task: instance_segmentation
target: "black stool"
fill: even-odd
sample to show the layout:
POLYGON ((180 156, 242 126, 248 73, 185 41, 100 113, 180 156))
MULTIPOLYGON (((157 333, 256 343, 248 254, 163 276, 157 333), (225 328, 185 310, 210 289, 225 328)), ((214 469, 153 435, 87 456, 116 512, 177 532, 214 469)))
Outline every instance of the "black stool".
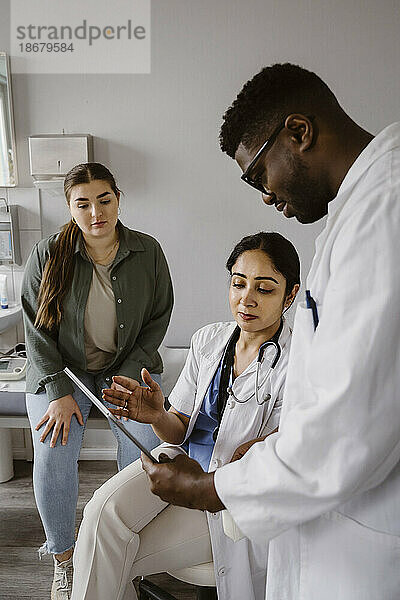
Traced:
MULTIPOLYGON (((170 575, 184 582, 196 586, 196 596, 197 600, 218 600, 215 584, 215 580, 213 562, 192 566, 191 567, 169 572, 170 575)), ((153 583, 143 578, 139 584, 139 588, 140 600, 177 600, 176 598, 153 583)))
MULTIPOLYGON (((139 596, 140 600, 177 600, 175 596, 173 596, 153 583, 144 579, 142 579, 139 585, 139 596)), ((218 600, 216 588, 212 587, 198 587, 196 591, 196 600, 218 600)))

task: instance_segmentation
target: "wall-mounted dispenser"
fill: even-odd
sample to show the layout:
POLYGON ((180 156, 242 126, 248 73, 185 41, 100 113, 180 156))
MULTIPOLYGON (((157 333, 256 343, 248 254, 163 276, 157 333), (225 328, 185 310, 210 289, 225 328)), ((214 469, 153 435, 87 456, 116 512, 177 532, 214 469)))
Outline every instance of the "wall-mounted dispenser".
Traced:
POLYGON ((20 241, 18 219, 18 207, 13 205, 7 206, 6 200, 0 197, 0 264, 13 264, 22 265, 20 245, 20 241))
POLYGON ((79 163, 93 162, 93 139, 91 135, 87 134, 56 134, 52 135, 37 135, 29 137, 30 172, 35 182, 48 181, 55 181, 63 179, 70 169, 79 163))

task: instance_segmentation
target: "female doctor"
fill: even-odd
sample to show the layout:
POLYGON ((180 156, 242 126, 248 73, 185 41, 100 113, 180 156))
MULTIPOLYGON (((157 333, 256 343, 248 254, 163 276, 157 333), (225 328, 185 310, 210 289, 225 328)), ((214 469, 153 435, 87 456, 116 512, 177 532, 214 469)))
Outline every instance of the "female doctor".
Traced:
MULTIPOLYGON (((157 456, 162 452, 172 456, 186 451, 206 472, 242 457, 252 444, 261 442, 278 428, 290 344, 291 332, 282 314, 293 302, 299 287, 300 275, 299 258, 293 245, 279 234, 262 232, 242 239, 234 248, 226 264, 230 274, 229 303, 235 322, 209 324, 194 334, 185 366, 169 399, 171 408, 166 412, 160 387, 144 368, 141 375, 150 388, 141 388, 139 383, 127 377, 114 377, 113 389, 103 390, 105 400, 123 408, 113 409, 114 414, 152 425, 156 435, 166 443, 154 451, 157 456)), ((267 549, 244 538, 234 542, 223 533, 221 513, 209 514, 169 505, 152 494, 140 461, 136 461, 105 483, 86 506, 74 560, 75 573, 72 600, 125 600, 137 598, 131 580, 138 576, 188 567, 213 560, 219 600, 260 600, 264 598, 267 549)))

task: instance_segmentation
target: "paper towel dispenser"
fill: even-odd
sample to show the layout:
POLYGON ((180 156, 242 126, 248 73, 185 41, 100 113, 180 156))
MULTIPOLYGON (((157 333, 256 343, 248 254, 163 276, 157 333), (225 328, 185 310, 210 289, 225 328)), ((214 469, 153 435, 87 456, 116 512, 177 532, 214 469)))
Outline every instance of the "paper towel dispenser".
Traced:
POLYGON ((35 181, 45 181, 64 178, 68 171, 77 164, 91 162, 93 161, 93 139, 91 135, 87 134, 56 134, 52 135, 37 135, 29 137, 30 172, 35 181))

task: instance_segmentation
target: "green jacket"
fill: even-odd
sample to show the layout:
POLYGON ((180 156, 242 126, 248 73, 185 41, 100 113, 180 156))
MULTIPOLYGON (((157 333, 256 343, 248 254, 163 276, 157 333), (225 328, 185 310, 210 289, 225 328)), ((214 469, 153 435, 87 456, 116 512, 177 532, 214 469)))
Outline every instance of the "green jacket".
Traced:
MULTIPOLYGON (((166 333, 173 305, 173 290, 167 262, 159 243, 149 235, 128 229, 119 222, 120 245, 110 275, 115 298, 118 329, 118 347, 114 359, 103 371, 104 379, 110 384, 112 375, 125 375, 140 381, 140 372, 143 367, 154 373, 162 373, 162 360, 157 351, 166 333)), ((51 246, 58 233, 35 244, 27 263, 23 280, 21 296, 27 353, 26 391, 32 393, 45 390, 50 401, 73 392, 73 386, 63 370, 65 366, 86 370, 86 360, 84 344, 84 314, 92 278, 93 266, 86 256, 79 239, 75 251, 75 264, 71 288, 63 303, 63 314, 58 330, 51 334, 34 326, 39 288, 43 272, 51 246)))

